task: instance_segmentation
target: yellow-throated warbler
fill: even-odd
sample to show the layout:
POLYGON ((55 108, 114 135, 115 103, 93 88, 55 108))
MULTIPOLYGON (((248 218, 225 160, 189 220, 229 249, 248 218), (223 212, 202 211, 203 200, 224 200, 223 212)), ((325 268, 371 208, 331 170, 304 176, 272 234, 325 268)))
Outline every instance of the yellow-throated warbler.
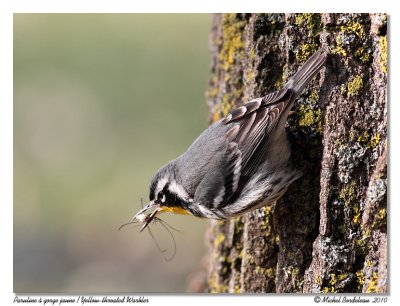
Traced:
POLYGON ((193 143, 186 152, 160 169, 152 180, 150 190, 150 202, 133 217, 132 221, 144 223, 142 230, 161 212, 170 212, 208 218, 225 220, 236 217, 280 198, 286 191, 289 185, 301 176, 300 171, 292 169, 290 159, 290 150, 285 131, 285 123, 295 100, 324 64, 326 57, 326 52, 319 50, 309 58, 301 68, 286 84, 283 89, 276 91, 261 98, 255 99, 237 108, 225 117, 208 127, 193 143))

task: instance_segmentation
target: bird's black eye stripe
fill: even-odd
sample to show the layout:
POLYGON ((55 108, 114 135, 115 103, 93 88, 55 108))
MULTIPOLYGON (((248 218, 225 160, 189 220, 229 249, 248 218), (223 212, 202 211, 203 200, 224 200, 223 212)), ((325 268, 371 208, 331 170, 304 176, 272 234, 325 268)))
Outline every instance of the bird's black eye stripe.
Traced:
POLYGON ((162 204, 166 206, 171 206, 173 202, 174 195, 170 193, 169 189, 168 191, 169 184, 167 183, 162 190, 158 192, 157 196, 156 201, 158 204, 162 204))
POLYGON ((160 205, 164 206, 173 207, 181 207, 187 210, 189 203, 185 202, 185 200, 180 198, 177 194, 174 193, 169 190, 169 184, 167 183, 161 191, 160 191, 156 194, 154 194, 155 202, 160 205))
POLYGON ((160 191, 157 196, 157 200, 161 201, 163 199, 164 195, 163 191, 160 191))

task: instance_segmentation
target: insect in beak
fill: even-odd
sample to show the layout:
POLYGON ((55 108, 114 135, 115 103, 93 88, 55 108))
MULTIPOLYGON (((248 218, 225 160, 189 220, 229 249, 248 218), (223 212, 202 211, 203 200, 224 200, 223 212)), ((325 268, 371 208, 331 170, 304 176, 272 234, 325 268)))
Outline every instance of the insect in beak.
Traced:
POLYGON ((158 214, 167 211, 158 204, 154 203, 155 202, 150 202, 137 213, 131 220, 131 221, 124 224, 119 227, 119 230, 127 225, 132 224, 142 224, 140 231, 141 233, 146 227, 148 231, 156 246, 160 252, 164 253, 167 251, 161 248, 157 242, 152 232, 148 226, 151 222, 155 223, 159 222, 167 231, 170 235, 173 241, 174 245, 174 249, 172 254, 170 258, 165 258, 166 261, 169 261, 173 259, 176 253, 176 242, 174 236, 170 230, 179 231, 174 228, 161 219, 157 217, 158 214), (156 209, 149 214, 145 214, 154 207, 156 209))
POLYGON ((142 223, 143 222, 144 223, 140 230, 141 233, 152 221, 159 212, 160 210, 160 208, 155 209, 150 215, 145 215, 143 214, 138 216, 137 218, 143 219, 142 223))
POLYGON ((136 213, 130 221, 124 224, 119 227, 119 230, 125 226, 131 224, 140 223, 144 224, 143 225, 140 230, 141 233, 151 222, 157 214, 158 213, 160 208, 159 205, 151 201, 137 213, 136 213), (146 214, 148 211, 152 209, 152 208, 156 208, 152 213, 148 214, 146 214))

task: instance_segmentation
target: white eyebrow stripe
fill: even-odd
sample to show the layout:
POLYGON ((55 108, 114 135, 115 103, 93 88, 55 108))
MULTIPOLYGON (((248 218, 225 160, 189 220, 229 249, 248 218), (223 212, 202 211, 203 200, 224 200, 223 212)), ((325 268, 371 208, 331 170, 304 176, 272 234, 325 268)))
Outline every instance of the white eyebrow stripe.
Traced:
POLYGON ((164 179, 159 180, 157 184, 157 186, 155 190, 155 196, 157 199, 157 194, 162 190, 168 181, 168 179, 166 178, 162 178, 164 179))

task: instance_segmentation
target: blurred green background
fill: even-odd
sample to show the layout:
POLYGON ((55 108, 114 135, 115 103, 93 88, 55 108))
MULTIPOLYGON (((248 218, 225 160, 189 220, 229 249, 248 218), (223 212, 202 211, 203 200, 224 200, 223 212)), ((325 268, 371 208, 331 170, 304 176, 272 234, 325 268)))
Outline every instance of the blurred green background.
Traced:
MULTIPOLYGON (((204 236, 208 221, 188 216, 165 214, 162 218, 182 232, 175 234, 178 250, 173 262, 165 262, 147 232, 139 233, 137 228, 128 227, 121 231, 116 230, 122 223, 127 222, 140 207, 140 198, 148 200, 149 183, 158 168, 183 152, 207 125, 208 112, 204 97, 211 59, 208 50, 208 37, 212 17, 204 14, 14 14, 14 292, 184 292, 191 277, 198 267, 205 250, 204 236)), ((160 245, 171 251, 174 245, 159 225, 154 225, 160 245)))

